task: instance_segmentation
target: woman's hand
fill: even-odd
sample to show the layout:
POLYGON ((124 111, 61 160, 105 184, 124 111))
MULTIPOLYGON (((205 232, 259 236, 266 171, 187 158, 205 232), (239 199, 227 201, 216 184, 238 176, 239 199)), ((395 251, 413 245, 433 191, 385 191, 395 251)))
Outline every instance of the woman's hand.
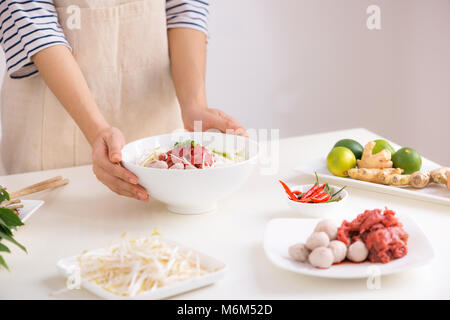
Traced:
POLYGON ((448 171, 447 174, 447 186, 450 191, 450 171, 448 171))
POLYGON ((93 171, 97 178, 110 189, 117 194, 133 198, 144 201, 148 201, 149 197, 146 190, 142 186, 138 185, 138 178, 131 172, 120 165, 122 158, 121 151, 125 143, 124 135, 116 128, 109 127, 100 131, 94 140, 92 157, 93 163, 93 171))
POLYGON ((122 149, 125 141, 123 135, 118 129, 110 127, 99 110, 82 73, 70 50, 65 45, 57 45, 42 50, 35 54, 32 58, 45 82, 77 124, 93 148, 93 170, 98 179, 113 191, 119 194, 145 201, 150 198, 143 187, 138 185, 138 180, 135 175, 120 165, 122 149))
POLYGON ((233 134, 246 135, 246 131, 237 121, 220 110, 208 108, 205 85, 206 57, 206 34, 197 30, 185 28, 172 28, 168 29, 169 51, 171 63, 171 71, 179 103, 181 107, 183 120, 185 128, 190 131, 199 130, 201 128, 194 128, 194 121, 202 121, 202 131, 213 129, 217 129, 223 132, 233 130, 233 134))
POLYGON ((201 128, 194 128, 196 121, 201 121, 202 129, 200 130, 205 131, 211 129, 217 129, 225 133, 237 134, 238 135, 247 136, 246 130, 240 124, 237 120, 226 114, 220 110, 211 108, 203 107, 182 107, 182 113, 183 121, 186 129, 190 131, 198 130, 201 128))

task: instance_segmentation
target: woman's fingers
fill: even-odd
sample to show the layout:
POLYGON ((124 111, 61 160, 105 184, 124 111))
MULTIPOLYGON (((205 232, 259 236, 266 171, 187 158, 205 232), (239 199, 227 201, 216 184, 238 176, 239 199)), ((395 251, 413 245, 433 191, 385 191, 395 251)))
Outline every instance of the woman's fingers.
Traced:
POLYGON ((110 174, 130 183, 134 184, 138 184, 138 178, 134 174, 117 163, 111 163, 106 146, 102 145, 95 145, 93 152, 93 161, 94 167, 97 166, 101 167, 104 170, 110 173, 110 174))
POLYGON ((98 179, 114 192, 121 195, 138 199, 138 200, 147 201, 149 197, 145 189, 141 186, 129 183, 117 177, 110 174, 109 172, 98 166, 94 166, 94 172, 98 179))
POLYGON ((241 127, 234 131, 234 134, 237 135, 247 137, 249 137, 246 131, 243 127, 241 127))
POLYGON ((227 131, 232 130, 234 134, 246 136, 247 134, 245 130, 236 119, 219 110, 215 109, 211 109, 214 118, 211 127, 219 129, 221 131, 226 133, 227 131))
POLYGON ((218 109, 209 108, 203 107, 204 108, 199 107, 197 108, 183 108, 182 113, 184 124, 186 129, 190 131, 197 129, 194 125, 195 121, 201 121, 202 125, 202 131, 206 131, 212 129, 217 129, 224 133, 230 133, 234 134, 248 137, 247 133, 245 129, 237 120, 218 109))
POLYGON ((110 189, 116 193, 125 196, 135 198, 140 200, 147 201, 149 198, 147 191, 142 186, 138 185, 138 178, 131 172, 120 165, 121 157, 121 150, 124 145, 124 138, 121 132, 115 128, 109 128, 101 132, 93 145, 92 160, 93 158, 93 170, 97 178, 110 189))
POLYGON ((450 171, 448 171, 447 174, 447 186, 449 190, 450 188, 450 171))
POLYGON ((113 128, 109 134, 105 136, 105 142, 107 147, 109 159, 111 162, 116 163, 120 162, 122 159, 121 151, 125 143, 124 137, 120 131, 114 128, 113 128))

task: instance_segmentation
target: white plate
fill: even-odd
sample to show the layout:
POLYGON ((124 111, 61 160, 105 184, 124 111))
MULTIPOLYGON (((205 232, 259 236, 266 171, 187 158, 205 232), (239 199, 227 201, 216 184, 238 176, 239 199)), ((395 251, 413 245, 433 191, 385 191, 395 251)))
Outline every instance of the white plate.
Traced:
MULTIPOLYGON (((176 242, 164 239, 164 241, 170 244, 178 246, 182 250, 190 250, 199 255, 200 264, 210 270, 216 270, 198 278, 177 283, 163 287, 150 291, 145 292, 133 297, 128 297, 118 296, 106 290, 94 283, 86 280, 81 280, 81 287, 104 299, 115 300, 152 300, 161 299, 169 297, 203 287, 211 284, 222 278, 227 270, 226 264, 214 258, 202 253, 183 246, 176 242)), ((66 277, 73 276, 74 271, 78 268, 79 264, 77 260, 78 256, 71 256, 73 257, 63 258, 57 262, 57 267, 61 274, 66 277)))
POLYGON ((24 206, 25 207, 19 209, 18 211, 20 219, 24 222, 28 220, 44 203, 44 201, 40 200, 21 200, 21 202, 24 206))
MULTIPOLYGON (((396 273, 415 267, 427 264, 433 259, 434 253, 430 243, 425 235, 418 225, 410 217, 397 215, 405 231, 409 234, 408 245, 408 254, 402 258, 394 260, 386 264, 365 262, 357 264, 345 263, 333 266, 328 269, 318 269, 313 267, 307 262, 303 263, 292 260, 288 253, 289 246, 299 242, 306 242, 306 240, 321 219, 274 219, 269 222, 266 227, 264 237, 264 249, 266 254, 270 261, 280 268, 301 274, 326 278, 355 279, 366 278, 371 275, 384 275, 396 273)), ((339 226, 342 221, 335 221, 339 226)))
MULTIPOLYGON (((326 179, 326 182, 331 182, 355 187, 366 190, 373 191, 426 201, 448 205, 450 205, 450 191, 442 185, 432 184, 422 189, 417 189, 410 187, 399 187, 389 186, 362 181, 349 178, 337 177, 330 173, 326 165, 326 157, 330 150, 325 149, 321 152, 324 156, 299 166, 293 170, 300 172, 313 175, 316 171, 320 179, 326 179)), ((441 167, 443 167, 423 157, 422 158, 422 170, 428 171, 441 167)), ((390 142, 396 151, 401 148, 400 146, 390 142)))

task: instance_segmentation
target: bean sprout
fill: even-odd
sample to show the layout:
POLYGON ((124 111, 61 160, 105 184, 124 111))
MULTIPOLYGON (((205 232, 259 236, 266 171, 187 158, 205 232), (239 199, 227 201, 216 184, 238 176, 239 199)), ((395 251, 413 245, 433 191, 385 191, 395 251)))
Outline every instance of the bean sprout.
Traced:
POLYGON ((118 296, 136 296, 146 291, 150 291, 176 283, 200 277, 212 272, 201 265, 199 256, 193 252, 165 242, 158 233, 154 233, 146 238, 128 240, 124 239, 119 243, 99 250, 84 252, 78 259, 82 278, 95 283, 104 289, 118 296))

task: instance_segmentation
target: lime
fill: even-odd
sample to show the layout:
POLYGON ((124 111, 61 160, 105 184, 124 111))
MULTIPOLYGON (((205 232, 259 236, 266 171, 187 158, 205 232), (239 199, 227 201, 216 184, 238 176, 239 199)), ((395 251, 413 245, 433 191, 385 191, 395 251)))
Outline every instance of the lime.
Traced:
POLYGON ((351 150, 357 159, 361 159, 363 151, 363 146, 358 142, 352 139, 341 139, 343 140, 339 140, 334 146, 335 147, 342 146, 340 147, 345 147, 351 150))
POLYGON ((329 170, 333 175, 337 176, 344 177, 348 176, 348 170, 356 166, 356 158, 354 154, 350 149, 346 147, 339 146, 334 148, 330 151, 327 157, 327 166, 329 170))
POLYGON ((420 154, 414 149, 407 147, 399 149, 392 157, 393 165, 395 168, 400 168, 404 170, 403 174, 411 174, 421 169, 422 161, 420 154))
POLYGON ((372 151, 372 154, 376 154, 385 149, 389 150, 391 154, 391 156, 395 154, 395 150, 387 141, 380 139, 376 140, 373 141, 376 143, 372 151))

